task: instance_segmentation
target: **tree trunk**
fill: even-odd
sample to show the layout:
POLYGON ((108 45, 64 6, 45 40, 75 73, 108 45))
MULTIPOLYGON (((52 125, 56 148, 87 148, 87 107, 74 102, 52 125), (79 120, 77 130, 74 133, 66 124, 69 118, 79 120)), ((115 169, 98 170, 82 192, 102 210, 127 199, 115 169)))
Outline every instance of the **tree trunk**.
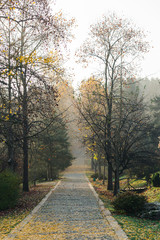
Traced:
POLYGON ((22 72, 22 76, 21 77, 23 81, 23 106, 22 104, 23 112, 23 156, 24 160, 23 171, 23 191, 29 191, 28 178, 28 109, 27 94, 27 90, 26 75, 26 71, 24 76, 22 72))
POLYGON ((114 189, 114 195, 117 195, 119 192, 119 169, 117 168, 115 172, 115 176, 114 189))
POLYGON ((94 162, 93 158, 93 154, 92 152, 91 163, 91 167, 92 171, 94 168, 94 162))
MULTIPOLYGON (((27 65, 24 67, 23 63, 21 61, 20 66, 21 75, 21 79, 23 86, 23 99, 22 103, 23 119, 23 191, 29 192, 28 177, 28 105, 27 86, 27 81, 26 77, 27 73, 27 65)), ((24 56, 25 52, 24 51, 24 46, 25 42, 24 38, 25 34, 25 25, 23 21, 21 31, 21 48, 20 50, 21 56, 24 56)), ((25 15, 25 14, 23 9, 23 19, 25 15)))
POLYGON ((50 163, 50 181, 53 180, 53 172, 52 163, 50 163))
POLYGON ((26 117, 26 113, 25 115, 24 113, 25 117, 24 115, 25 118, 23 120, 23 158, 24 162, 23 163, 23 191, 27 191, 27 192, 29 191, 28 178, 28 141, 27 136, 28 138, 27 134, 28 136, 28 121, 26 117))
MULTIPOLYGON (((12 122, 12 114, 11 116, 12 109, 11 105, 12 101, 12 81, 11 74, 10 74, 8 76, 8 113, 9 117, 8 132, 8 162, 9 166, 12 171, 15 171, 14 153, 13 144, 14 144, 13 139, 12 122)), ((9 29, 8 27, 9 32, 8 53, 8 72, 10 73, 11 70, 11 34, 10 17, 9 19, 9 29)), ((9 14, 10 16, 10 12, 9 10, 9 14)))
POLYGON ((98 175, 100 179, 101 173, 101 162, 99 158, 98 161, 98 175))
POLYGON ((104 158, 104 162, 103 175, 103 186, 105 183, 105 160, 104 158))
POLYGON ((47 178, 47 182, 49 179, 49 163, 47 163, 47 172, 46 174, 47 178))
POLYGON ((11 141, 11 137, 9 137, 8 150, 8 163, 10 169, 12 169, 10 170, 14 172, 15 170, 15 164, 14 157, 13 142, 11 141))
POLYGON ((106 189, 111 190, 113 190, 113 185, 112 172, 112 168, 111 164, 108 164, 108 188, 106 189))
POLYGON ((96 174, 97 172, 97 163, 95 159, 94 164, 94 170, 96 174))
POLYGON ((108 169, 108 190, 113 190, 113 186, 112 171, 111 155, 111 123, 112 109, 112 96, 110 102, 111 100, 111 102, 108 106, 109 110, 108 115, 107 132, 108 136, 106 137, 108 138, 107 141, 107 145, 108 151, 107 149, 108 155, 107 153, 108 169))

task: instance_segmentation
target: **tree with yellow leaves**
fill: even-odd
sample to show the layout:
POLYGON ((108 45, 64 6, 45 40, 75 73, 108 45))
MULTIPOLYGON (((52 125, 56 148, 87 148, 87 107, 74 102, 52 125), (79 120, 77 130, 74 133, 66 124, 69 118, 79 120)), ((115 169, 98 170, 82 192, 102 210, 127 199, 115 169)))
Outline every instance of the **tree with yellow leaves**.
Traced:
POLYGON ((97 171, 97 167, 98 165, 98 169, 99 177, 101 174, 101 166, 103 165, 104 168, 103 175, 104 178, 103 181, 105 180, 105 168, 107 164, 107 163, 104 157, 102 160, 102 156, 103 158, 105 154, 104 147, 107 140, 106 136, 107 137, 105 128, 105 123, 104 119, 106 118, 107 110, 107 108, 105 102, 105 93, 103 85, 102 79, 97 79, 93 76, 87 80, 82 82, 80 87, 79 102, 77 102, 77 107, 79 111, 80 115, 80 120, 79 118, 80 123, 82 126, 84 134, 84 141, 88 148, 91 152, 92 166, 94 166, 94 170, 97 171))
MULTIPOLYGON (((10 124, 12 116, 11 111, 14 112, 14 108, 18 107, 17 116, 19 116, 21 135, 20 139, 22 143, 23 155, 23 190, 28 192, 28 146, 29 138, 33 135, 30 134, 33 124, 35 127, 35 121, 32 125, 30 121, 35 119, 31 119, 30 106, 34 106, 32 115, 36 113, 36 106, 38 99, 35 102, 35 99, 31 93, 31 89, 38 89, 38 92, 43 92, 42 96, 45 97, 45 101, 47 101, 47 94, 43 94, 46 92, 50 93, 47 88, 53 89, 54 83, 63 72, 60 66, 60 46, 64 41, 68 41, 71 35, 68 34, 73 24, 73 20, 67 21, 63 17, 61 12, 52 16, 48 0, 38 0, 34 1, 28 0, 19 1, 14 0, 6 2, 1 0, 3 6, 1 9, 1 15, 0 19, 2 24, 0 30, 2 39, 0 48, 3 55, 1 55, 0 61, 2 65, 1 72, 1 88, 6 94, 6 85, 8 99, 6 98, 8 113, 8 125, 10 124), (54 50, 50 51, 51 45, 54 50)), ((14 128, 13 123, 9 130, 10 136, 6 142, 10 141, 13 153, 13 142, 14 136, 13 132, 14 128)), ((13 164, 14 161, 13 154, 9 154, 11 163, 13 164)), ((39 130, 37 127, 37 134, 39 130)), ((3 103, 3 98, 1 100, 3 103)))

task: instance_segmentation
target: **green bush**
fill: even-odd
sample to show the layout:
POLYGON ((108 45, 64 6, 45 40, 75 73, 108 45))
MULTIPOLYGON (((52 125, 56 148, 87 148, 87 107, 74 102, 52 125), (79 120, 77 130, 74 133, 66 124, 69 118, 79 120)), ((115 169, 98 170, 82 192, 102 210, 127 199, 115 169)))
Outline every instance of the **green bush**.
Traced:
POLYGON ((14 207, 17 202, 19 196, 19 192, 20 188, 19 189, 20 183, 20 178, 14 173, 8 170, 6 170, 1 173, 0 174, 0 210, 3 210, 14 207))
POLYGON ((145 196, 139 195, 135 193, 131 192, 124 192, 124 193, 117 194, 119 195, 112 201, 113 207, 114 205, 115 210, 122 210, 126 212, 128 214, 135 214, 142 210, 143 210, 144 206, 147 201, 145 196))
POLYGON ((155 175, 154 173, 151 180, 154 187, 160 187, 160 178, 159 173, 155 173, 155 175))

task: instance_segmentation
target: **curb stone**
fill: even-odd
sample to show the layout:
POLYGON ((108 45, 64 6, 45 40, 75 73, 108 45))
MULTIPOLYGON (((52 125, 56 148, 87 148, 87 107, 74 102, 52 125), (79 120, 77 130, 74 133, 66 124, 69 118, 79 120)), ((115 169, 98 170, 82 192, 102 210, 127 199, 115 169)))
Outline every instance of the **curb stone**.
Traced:
MULTIPOLYGON (((103 215, 106 219, 114 231, 116 235, 118 240, 129 240, 125 233, 121 228, 117 222, 111 215, 110 211, 104 207, 104 205, 101 199, 100 200, 98 195, 89 181, 89 180, 86 175, 84 175, 87 181, 89 186, 93 193, 96 199, 101 211, 103 215)), ((54 190, 60 185, 61 181, 59 181, 55 186, 54 188, 50 190, 50 191, 41 201, 31 212, 28 216, 13 229, 10 234, 9 234, 4 238, 3 239, 5 240, 14 239, 19 231, 22 231, 23 227, 30 221, 33 216, 43 205, 47 200, 54 190)))
POLYGON ((52 193, 52 192, 56 190, 56 189, 59 185, 61 183, 61 179, 54 187, 54 188, 49 191, 49 192, 41 201, 31 212, 28 216, 24 218, 25 219, 21 221, 4 239, 3 237, 3 240, 8 240, 12 238, 15 238, 16 237, 16 233, 19 231, 21 231, 26 224, 30 221, 33 216, 43 205, 47 200, 52 193))
POLYGON ((91 184, 89 180, 85 174, 85 176, 88 182, 89 186, 97 200, 98 203, 101 211, 104 216, 108 221, 111 226, 115 232, 117 236, 118 240, 129 240, 129 239, 126 234, 122 229, 118 223, 113 216, 112 216, 110 211, 104 207, 104 203, 102 201, 99 197, 94 188, 91 184))

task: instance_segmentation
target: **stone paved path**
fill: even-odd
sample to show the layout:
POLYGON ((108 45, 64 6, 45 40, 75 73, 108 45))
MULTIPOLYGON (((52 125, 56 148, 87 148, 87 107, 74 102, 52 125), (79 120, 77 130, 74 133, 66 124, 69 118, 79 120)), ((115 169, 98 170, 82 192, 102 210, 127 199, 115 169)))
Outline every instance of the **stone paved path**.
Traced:
POLYGON ((112 240, 117 239, 115 233, 106 219, 102 215, 98 205, 97 200, 94 195, 89 185, 84 173, 84 166, 79 165, 83 163, 82 158, 77 158, 73 165, 65 172, 64 177, 61 182, 53 193, 49 197, 42 207, 36 212, 27 224, 19 231, 15 235, 10 235, 9 239, 30 240, 28 239, 36 240, 45 239, 43 240, 57 239, 55 240, 66 239, 73 240, 100 239, 105 239, 112 240))

